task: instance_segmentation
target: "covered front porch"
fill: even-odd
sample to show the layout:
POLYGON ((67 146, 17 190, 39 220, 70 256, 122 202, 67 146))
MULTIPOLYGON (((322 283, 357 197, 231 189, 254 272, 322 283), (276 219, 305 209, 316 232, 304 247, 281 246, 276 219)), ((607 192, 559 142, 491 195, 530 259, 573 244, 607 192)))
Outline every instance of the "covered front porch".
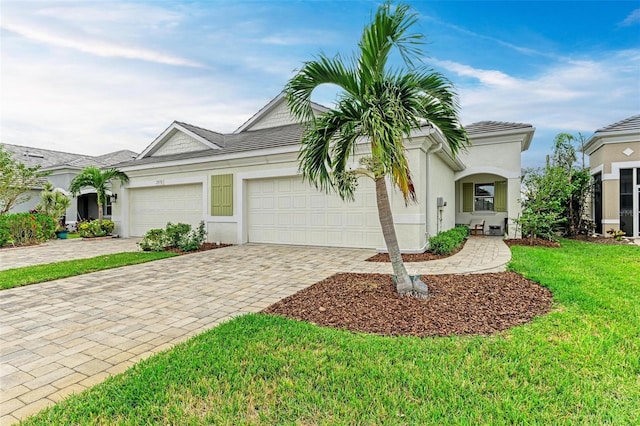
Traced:
POLYGON ((455 221, 458 225, 469 225, 473 233, 479 235, 504 236, 508 238, 517 238, 517 228, 514 221, 520 214, 520 178, 509 178, 503 175, 494 173, 477 173, 463 176, 457 179, 455 185, 457 205, 455 221))

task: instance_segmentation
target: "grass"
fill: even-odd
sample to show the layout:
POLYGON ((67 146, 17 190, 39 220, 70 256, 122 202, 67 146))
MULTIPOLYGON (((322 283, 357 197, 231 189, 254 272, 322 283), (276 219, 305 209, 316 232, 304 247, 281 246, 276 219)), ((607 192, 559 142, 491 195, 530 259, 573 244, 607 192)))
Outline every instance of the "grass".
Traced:
POLYGON ((241 316, 142 362, 125 372, 43 411, 24 423, 28 425, 104 424, 214 424, 227 425, 260 424, 636 424, 640 423, 640 250, 636 247, 604 246, 564 240, 562 249, 514 247, 511 268, 551 288, 556 305, 550 314, 494 337, 394 338, 350 333, 260 314, 241 316))
POLYGON ((39 265, 9 269, 0 271, 0 288, 1 290, 74 276, 97 271, 147 262, 160 259, 176 256, 176 253, 162 252, 123 252, 125 253, 108 254, 85 259, 79 259, 39 265))

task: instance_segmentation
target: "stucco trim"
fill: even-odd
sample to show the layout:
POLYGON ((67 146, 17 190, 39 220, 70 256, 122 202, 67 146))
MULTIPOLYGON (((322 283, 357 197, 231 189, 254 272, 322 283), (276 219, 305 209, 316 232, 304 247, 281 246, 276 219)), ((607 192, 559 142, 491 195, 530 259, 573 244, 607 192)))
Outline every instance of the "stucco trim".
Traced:
POLYGON ((608 180, 620 180, 620 170, 630 168, 640 168, 640 161, 628 161, 626 162, 612 162, 611 165, 612 172, 607 174, 603 174, 602 179, 603 181, 608 180))
POLYGON ((477 167, 469 168, 455 173, 454 176, 455 181, 457 181, 468 176, 478 174, 484 174, 484 173, 496 175, 503 177, 507 179, 518 179, 521 177, 519 172, 511 171, 504 169, 496 167, 486 166, 481 166, 477 167))

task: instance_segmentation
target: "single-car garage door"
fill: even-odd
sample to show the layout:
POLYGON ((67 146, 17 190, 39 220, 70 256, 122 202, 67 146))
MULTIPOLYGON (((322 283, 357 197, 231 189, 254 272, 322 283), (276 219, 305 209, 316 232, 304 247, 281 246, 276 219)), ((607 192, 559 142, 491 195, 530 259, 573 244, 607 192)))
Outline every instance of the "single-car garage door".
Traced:
POLYGON ((129 232, 131 236, 143 236, 150 228, 164 228, 168 222, 177 223, 188 223, 195 227, 203 218, 202 203, 202 184, 190 184, 188 185, 181 185, 135 188, 129 190, 129 232))
POLYGON ((377 207, 373 181, 362 179, 356 193, 356 200, 352 202, 344 202, 336 194, 328 195, 318 191, 298 177, 250 180, 248 184, 248 242, 346 247, 376 248, 382 245, 382 237, 377 212, 377 207))

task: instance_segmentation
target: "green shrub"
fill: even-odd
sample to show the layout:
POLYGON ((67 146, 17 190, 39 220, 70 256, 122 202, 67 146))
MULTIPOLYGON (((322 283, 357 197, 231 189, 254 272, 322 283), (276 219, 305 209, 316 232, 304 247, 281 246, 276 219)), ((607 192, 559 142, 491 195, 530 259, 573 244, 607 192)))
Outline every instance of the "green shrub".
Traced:
POLYGON ((206 231, 202 220, 197 230, 192 230, 191 225, 182 223, 174 224, 170 222, 166 225, 165 229, 152 229, 147 232, 139 244, 142 250, 147 251, 161 251, 173 248, 179 248, 184 251, 193 251, 198 249, 206 239, 206 231))
POLYGON ((44 214, 34 213, 17 213, 13 214, 6 214, 0 215, 0 247, 12 242, 16 246, 42 243, 50 239, 54 236, 56 227, 56 221, 49 216, 44 214))
POLYGON ((112 234, 115 227, 115 223, 112 221, 107 219, 103 219, 101 225, 102 230, 107 234, 105 235, 110 235, 112 234))
POLYGON ((165 228, 165 234, 169 247, 179 247, 184 239, 188 236, 191 231, 191 225, 182 223, 175 224, 168 222, 165 228))
POLYGON ((204 224, 204 221, 201 221, 197 229, 195 230, 191 230, 186 237, 182 239, 179 245, 179 248, 184 251, 195 251, 205 242, 207 234, 204 224))
POLYGON ((167 247, 165 233, 165 229, 150 229, 144 236, 142 240, 138 243, 143 251, 157 251, 155 252, 163 251, 167 247))
POLYGON ((98 219, 88 222, 82 222, 78 224, 78 230, 81 236, 85 238, 104 237, 102 236, 111 235, 115 226, 114 222, 110 220, 102 220, 102 223, 98 219))
POLYGON ((469 231, 466 226, 457 226, 456 228, 441 232, 429 239, 429 251, 438 254, 443 254, 441 255, 449 254, 454 251, 463 244, 468 235, 469 231))

